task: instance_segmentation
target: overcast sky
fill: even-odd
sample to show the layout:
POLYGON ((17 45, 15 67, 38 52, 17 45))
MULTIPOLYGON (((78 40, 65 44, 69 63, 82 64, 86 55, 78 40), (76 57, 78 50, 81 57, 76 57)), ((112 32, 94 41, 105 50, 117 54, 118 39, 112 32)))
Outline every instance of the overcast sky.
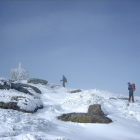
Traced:
POLYGON ((25 0, 5 1, 0 0, 0 77, 10 78, 11 76, 10 70, 13 69, 18 68, 18 64, 21 62, 23 68, 28 70, 30 78, 38 78, 48 80, 49 83, 60 84, 60 80, 62 79, 62 75, 65 75, 68 81, 66 87, 70 88, 91 89, 107 90, 107 91, 119 94, 128 94, 127 83, 133 81, 136 85, 135 95, 140 96, 140 1, 138 0, 81 0, 52 0, 23 1, 25 0))

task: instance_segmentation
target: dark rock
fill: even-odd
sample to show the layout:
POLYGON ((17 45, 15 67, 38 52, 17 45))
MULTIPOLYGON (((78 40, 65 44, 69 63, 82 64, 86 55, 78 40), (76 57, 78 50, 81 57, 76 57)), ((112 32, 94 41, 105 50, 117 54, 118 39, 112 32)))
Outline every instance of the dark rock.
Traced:
POLYGON ((16 102, 10 102, 8 103, 0 102, 0 108, 7 109, 11 109, 18 110, 20 108, 18 107, 16 102))
POLYGON ((10 89, 10 85, 0 85, 0 89, 4 89, 9 90, 10 89))
POLYGON ((31 88, 37 93, 41 94, 41 92, 38 88, 27 84, 17 83, 12 83, 15 81, 11 80, 5 79, 7 80, 0 80, 0 89, 5 89, 9 90, 10 88, 13 89, 17 90, 21 92, 25 92, 24 93, 32 95, 32 93, 31 93, 25 88, 31 88))
POLYGON ((36 87, 26 84, 23 84, 20 86, 24 87, 31 88, 37 93, 41 94, 41 91, 36 87))
POLYGON ((71 93, 77 93, 82 91, 79 89, 75 90, 69 92, 71 93))
POLYGON ((93 115, 86 113, 71 113, 67 114, 63 114, 63 115, 58 117, 58 119, 62 120, 63 121, 68 121, 82 123, 108 123, 112 122, 112 120, 104 116, 94 115, 93 115))
POLYGON ((17 83, 11 83, 11 89, 14 89, 27 94, 34 95, 28 91, 28 90, 21 86, 23 84, 17 83))
POLYGON ((21 86, 19 86, 18 88, 18 92, 19 91, 27 94, 34 95, 31 93, 26 89, 21 86))
POLYGON ((11 83, 11 89, 13 89, 17 90, 21 92, 23 92, 27 94, 33 95, 33 94, 29 92, 26 88, 31 88, 38 93, 41 94, 41 91, 37 88, 33 86, 27 84, 17 83, 11 83))
POLYGON ((100 115, 105 115, 101 109, 101 105, 99 104, 93 104, 95 105, 90 105, 88 109, 88 113, 91 114, 98 115, 102 116, 100 115))
POLYGON ((106 117, 101 109, 101 105, 97 104, 95 105, 93 105, 89 106, 88 113, 73 113, 63 114, 63 115, 58 117, 58 119, 62 120, 63 121, 68 121, 82 123, 111 123, 112 121, 110 118, 106 117))
POLYGON ((121 97, 123 98, 116 98, 112 97, 108 99, 110 99, 119 100, 117 99, 124 100, 129 100, 129 98, 121 97))
POLYGON ((31 78, 27 80, 27 83, 40 84, 45 85, 49 82, 48 81, 40 79, 35 78, 31 78))
POLYGON ((108 99, 112 100, 113 98, 113 100, 117 100, 117 98, 112 97, 108 99))

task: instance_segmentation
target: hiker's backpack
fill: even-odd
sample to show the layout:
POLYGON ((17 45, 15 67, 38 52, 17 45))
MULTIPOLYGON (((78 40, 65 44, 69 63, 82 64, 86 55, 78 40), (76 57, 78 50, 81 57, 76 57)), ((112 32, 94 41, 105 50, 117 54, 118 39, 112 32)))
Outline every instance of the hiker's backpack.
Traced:
POLYGON ((65 77, 65 82, 67 82, 67 79, 65 77))
POLYGON ((135 90, 136 88, 135 89, 135 84, 132 84, 133 89, 135 90))

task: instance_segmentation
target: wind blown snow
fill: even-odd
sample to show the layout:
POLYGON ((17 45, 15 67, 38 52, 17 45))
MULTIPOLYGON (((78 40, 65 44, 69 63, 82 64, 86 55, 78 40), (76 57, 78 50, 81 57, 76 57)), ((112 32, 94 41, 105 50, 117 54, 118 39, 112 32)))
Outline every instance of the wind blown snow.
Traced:
MULTIPOLYGON (((37 97, 34 102, 29 102, 27 110, 32 110, 32 106, 39 105, 43 104, 43 109, 39 109, 36 113, 32 114, 28 113, 24 113, 9 109, 0 109, 0 139, 3 140, 140 140, 140 97, 135 97, 135 103, 131 103, 127 105, 128 100, 125 100, 126 96, 110 93, 106 91, 102 91, 94 89, 92 90, 83 90, 78 93, 69 93, 72 89, 64 88, 58 85, 44 85, 38 84, 33 86, 35 86, 41 90, 42 94, 35 95, 41 98, 42 103, 37 97), (93 104, 101 104, 102 110, 109 118, 113 120, 113 122, 109 124, 94 124, 82 123, 64 122, 57 119, 57 117, 61 115, 66 113, 79 112, 87 112, 89 105, 93 104)), ((11 98, 11 95, 19 96, 20 94, 24 95, 20 92, 12 89, 8 90, 0 90, 0 101, 9 102, 11 98)), ((17 105, 24 107, 23 108, 27 107, 22 104, 23 100, 17 105)), ((25 94, 26 98, 29 96, 25 94)), ((26 83, 26 81, 23 82, 26 83)))

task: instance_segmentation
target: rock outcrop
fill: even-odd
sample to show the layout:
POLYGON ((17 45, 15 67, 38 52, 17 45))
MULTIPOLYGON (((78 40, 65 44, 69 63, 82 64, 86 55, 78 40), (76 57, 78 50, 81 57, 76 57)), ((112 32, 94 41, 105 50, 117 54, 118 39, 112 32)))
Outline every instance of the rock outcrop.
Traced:
POLYGON ((26 88, 31 88, 37 93, 41 94, 41 92, 38 88, 27 84, 17 83, 11 83, 11 89, 13 89, 17 90, 21 92, 25 92, 24 93, 32 95, 33 94, 29 92, 26 88))
MULTIPOLYGON (((42 109, 43 108, 43 104, 39 96, 40 93, 41 95, 41 92, 37 87, 29 85, 30 84, 17 83, 17 81, 15 81, 6 79, 2 80, 4 79, 0 80, 0 89, 4 89, 3 93, 4 94, 0 95, 0 99, 3 99, 0 102, 0 108, 5 109, 11 109, 23 112, 29 113, 33 113, 37 111, 38 109, 42 109), (9 89, 14 89, 23 93, 15 92, 14 95, 10 94, 8 95, 5 93, 9 92, 5 90, 11 90, 9 89), (36 94, 37 92, 38 94, 38 95, 36 94)), ((14 92, 13 90, 10 91, 14 92)))
POLYGON ((37 87, 29 85, 29 84, 15 83, 15 81, 11 80, 0 80, 0 89, 7 89, 5 90, 14 89, 24 93, 32 95, 33 94, 29 92, 27 88, 31 88, 32 89, 37 93, 41 94, 41 92, 37 87))
POLYGON ((35 78, 31 78, 27 80, 27 83, 40 84, 45 85, 49 82, 48 81, 40 79, 35 78))
POLYGON ((97 105, 93 105, 89 106, 88 113, 73 113, 63 114, 63 115, 58 117, 58 119, 62 120, 63 121, 68 121, 82 123, 105 123, 107 124, 112 122, 112 120, 110 118, 106 117, 102 110, 101 109, 101 105, 95 104, 97 105))
POLYGON ((60 119, 64 121, 68 121, 82 123, 108 123, 112 122, 112 120, 104 116, 94 115, 95 114, 81 113, 71 113, 67 114, 64 114, 61 116, 57 118, 60 119))

